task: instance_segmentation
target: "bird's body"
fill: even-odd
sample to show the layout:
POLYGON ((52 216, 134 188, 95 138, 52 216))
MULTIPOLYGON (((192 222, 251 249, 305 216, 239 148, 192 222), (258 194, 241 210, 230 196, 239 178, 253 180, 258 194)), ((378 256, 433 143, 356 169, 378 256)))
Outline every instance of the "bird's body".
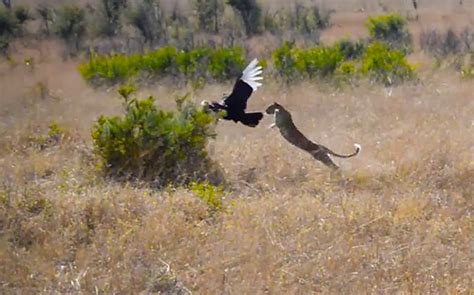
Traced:
POLYGON ((221 102, 214 102, 210 103, 204 100, 202 104, 206 106, 214 112, 225 111, 224 120, 231 120, 235 122, 240 122, 245 125, 251 127, 255 127, 263 117, 263 112, 246 113, 245 111, 247 107, 247 102, 252 93, 263 84, 256 82, 263 79, 260 75, 262 74, 262 67, 258 65, 258 60, 254 59, 244 70, 241 75, 237 80, 234 85, 232 93, 221 102))

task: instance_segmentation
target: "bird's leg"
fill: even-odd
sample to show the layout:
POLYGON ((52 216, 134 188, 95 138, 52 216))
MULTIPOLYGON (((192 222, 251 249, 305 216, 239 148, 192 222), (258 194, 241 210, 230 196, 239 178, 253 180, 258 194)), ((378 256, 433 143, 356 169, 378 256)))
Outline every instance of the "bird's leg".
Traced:
POLYGON ((269 129, 271 129, 275 127, 276 125, 277 124, 273 123, 269 125, 268 128, 269 129))

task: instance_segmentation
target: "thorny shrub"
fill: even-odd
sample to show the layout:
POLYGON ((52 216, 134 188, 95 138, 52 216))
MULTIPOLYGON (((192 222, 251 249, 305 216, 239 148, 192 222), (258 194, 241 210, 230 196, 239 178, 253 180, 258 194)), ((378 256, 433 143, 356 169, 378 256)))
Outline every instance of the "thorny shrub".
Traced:
POLYGON ((437 57, 443 57, 460 53, 462 48, 461 41, 459 37, 453 30, 449 30, 444 34, 439 32, 435 30, 425 31, 420 34, 420 43, 422 49, 437 57))
POLYGON ((415 70, 413 66, 409 64, 403 52, 396 50, 391 50, 386 44, 379 42, 374 42, 367 45, 361 41, 353 42, 344 40, 332 46, 323 46, 306 49, 297 48, 290 43, 286 43, 281 47, 274 51, 273 56, 274 67, 279 75, 288 80, 307 77, 312 78, 343 78, 343 80, 351 79, 359 77, 366 77, 375 81, 390 84, 406 81, 415 77, 415 70))
POLYGON ((386 44, 376 42, 368 46, 367 50, 362 58, 362 62, 360 70, 362 74, 366 75, 371 79, 387 84, 394 84, 415 78, 415 70, 414 66, 410 65, 406 59, 405 55, 401 51, 395 50, 390 50, 386 44))
POLYGON ((366 26, 369 32, 372 41, 379 41, 388 44, 390 48, 400 50, 406 54, 412 51, 412 38, 409 32, 407 26, 407 20, 398 14, 394 13, 391 14, 369 17, 366 26))

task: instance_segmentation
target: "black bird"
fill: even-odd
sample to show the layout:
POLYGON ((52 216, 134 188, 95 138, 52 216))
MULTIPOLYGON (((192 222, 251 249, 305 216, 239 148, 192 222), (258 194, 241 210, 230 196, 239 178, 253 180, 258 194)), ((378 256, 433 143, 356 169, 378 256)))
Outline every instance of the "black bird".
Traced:
POLYGON ((247 102, 252 93, 258 89, 262 84, 256 81, 262 80, 262 67, 258 65, 258 60, 254 59, 244 70, 234 85, 232 93, 221 102, 212 102, 204 101, 200 104, 207 107, 214 112, 225 111, 225 115, 223 119, 228 120, 232 120, 237 123, 238 122, 250 127, 256 127, 263 116, 263 112, 246 113, 245 110, 247 107, 247 102))

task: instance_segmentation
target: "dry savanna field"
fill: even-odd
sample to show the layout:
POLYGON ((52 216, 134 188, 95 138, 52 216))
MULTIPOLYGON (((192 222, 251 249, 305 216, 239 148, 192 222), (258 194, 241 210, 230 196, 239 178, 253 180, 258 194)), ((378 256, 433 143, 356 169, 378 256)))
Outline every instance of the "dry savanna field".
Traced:
MULTIPOLYGON (((341 153, 353 152, 353 143, 362 144, 362 153, 351 159, 333 159, 342 169, 341 175, 332 174, 329 169, 283 139, 276 129, 268 129, 274 118, 265 116, 258 127, 250 128, 227 121, 218 121, 216 138, 209 141, 207 151, 225 175, 221 210, 212 210, 191 190, 180 186, 159 189, 143 184, 114 181, 98 173, 90 132, 99 115, 121 114, 121 106, 116 86, 94 88, 83 80, 77 69, 84 57, 62 58, 62 44, 56 40, 16 43, 9 60, 0 57, 0 294, 70 293, 95 294, 380 294, 474 294, 474 79, 461 79, 458 70, 448 66, 433 67, 434 59, 420 50, 417 35, 426 28, 457 29, 474 25, 473 1, 465 1, 466 10, 438 1, 431 6, 419 12, 419 20, 409 20, 408 26, 414 37, 415 51, 407 57, 417 68, 419 79, 391 87, 362 80, 357 86, 338 87, 318 80, 300 80, 287 84, 264 72, 264 84, 249 100, 249 110, 263 110, 273 102, 279 102, 292 112, 296 125, 311 139, 341 153), (48 125, 57 122, 59 137, 48 136, 48 125), (34 68, 21 63, 26 56, 34 56, 34 68)), ((342 1, 335 1, 331 27, 321 32, 321 41, 331 42, 347 35, 363 36, 366 17, 381 10, 374 1, 348 1, 348 7, 342 1)), ((174 97, 190 92, 196 104, 203 99, 217 100, 230 91, 233 82, 209 83, 194 91, 185 83, 176 83, 165 78, 139 88, 139 96, 153 95, 158 105, 166 109, 175 108, 174 97)), ((246 40, 247 49, 253 53, 265 52, 265 42, 273 42, 266 34, 246 40)), ((281 1, 266 0, 264 5, 282 5, 281 1)), ((395 5, 387 9, 402 9, 395 5)))

